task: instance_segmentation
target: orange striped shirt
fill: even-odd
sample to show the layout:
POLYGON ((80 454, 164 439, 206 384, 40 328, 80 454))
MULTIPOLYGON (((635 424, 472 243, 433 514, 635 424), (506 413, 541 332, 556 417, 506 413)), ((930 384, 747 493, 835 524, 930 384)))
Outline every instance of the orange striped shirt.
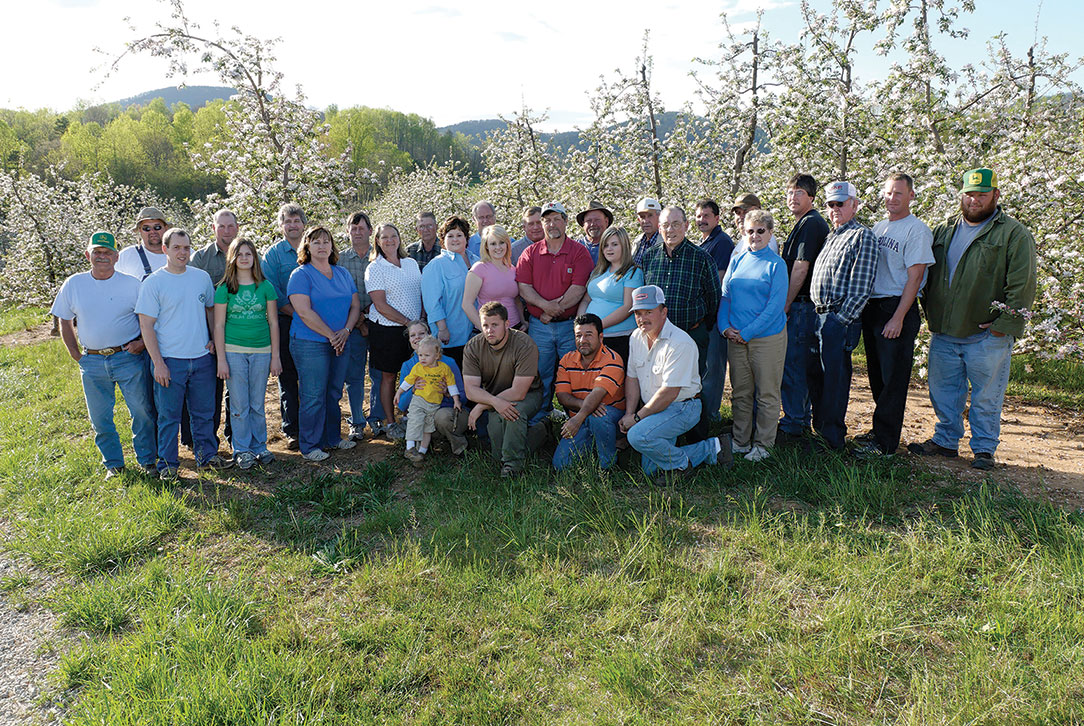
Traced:
POLYGON ((555 393, 568 393, 581 400, 586 398, 595 387, 602 387, 608 392, 601 403, 625 410, 624 386, 625 376, 622 359, 608 347, 601 345, 593 360, 584 365, 581 354, 575 350, 564 355, 560 360, 556 376, 555 393))

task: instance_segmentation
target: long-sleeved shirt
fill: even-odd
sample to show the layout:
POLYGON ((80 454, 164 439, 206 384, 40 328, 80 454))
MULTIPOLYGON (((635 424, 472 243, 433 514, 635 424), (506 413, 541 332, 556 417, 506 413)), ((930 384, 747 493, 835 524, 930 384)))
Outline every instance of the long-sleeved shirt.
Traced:
POLYGON ((659 233, 657 230, 652 236, 645 239, 645 236, 642 232, 633 243, 633 260, 636 265, 642 267, 642 261, 644 256, 648 250, 658 247, 660 243, 659 233))
POLYGON ((426 250, 422 241, 418 240, 407 246, 407 254, 418 263, 423 272, 426 265, 440 254, 443 250, 439 240, 435 241, 432 249, 426 250))
POLYGON ((785 261, 767 246, 757 251, 747 250, 733 257, 722 280, 722 296, 718 317, 718 327, 720 334, 730 327, 736 328, 745 341, 775 335, 784 329, 786 322, 784 310, 789 283, 785 261))
POLYGON ((370 263, 369 254, 361 255, 351 246, 339 253, 337 264, 347 270, 353 278, 357 289, 362 312, 367 312, 371 304, 371 299, 366 290, 364 278, 366 269, 370 263))
POLYGON ((668 312, 668 319, 683 330, 690 330, 706 320, 709 326, 715 321, 721 296, 717 265, 710 255, 686 238, 669 254, 665 244, 656 245, 646 252, 642 264, 645 285, 657 285, 664 291, 668 312))
POLYGON ((278 296, 278 308, 281 312, 283 306, 290 303, 286 292, 290 275, 298 266, 296 250, 287 240, 283 239, 270 247, 264 254, 261 264, 264 275, 273 285, 278 296))
MULTIPOLYGON (((437 321, 444 321, 448 329, 450 337, 446 345, 450 347, 464 346, 475 329, 461 306, 465 282, 469 267, 462 255, 444 249, 440 254, 427 264, 422 274, 421 287, 423 303, 432 334, 437 335, 439 329, 437 325, 437 321)), ((471 255, 470 264, 478 260, 471 255)))
POLYGON ((876 237, 870 229, 853 219, 829 233, 813 267, 810 286, 810 297, 815 306, 827 308, 837 314, 848 325, 859 317, 871 294, 877 268, 878 248, 876 237))
POLYGON ((226 263, 226 252, 220 249, 216 241, 198 250, 192 257, 189 266, 204 270, 210 276, 212 283, 216 286, 222 282, 225 273, 226 263))

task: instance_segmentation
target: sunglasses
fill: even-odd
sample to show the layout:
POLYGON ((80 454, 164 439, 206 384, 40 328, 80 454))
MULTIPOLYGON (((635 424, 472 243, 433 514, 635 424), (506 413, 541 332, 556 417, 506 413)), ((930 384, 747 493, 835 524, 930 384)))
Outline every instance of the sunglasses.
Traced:
POLYGON ((756 229, 750 228, 745 230, 747 235, 752 235, 754 234, 761 235, 769 231, 765 228, 761 227, 762 228, 754 228, 756 229))
POLYGON ((141 229, 145 232, 153 231, 161 231, 164 227, 161 225, 155 225, 151 226, 147 225, 143 225, 141 229))
POLYGON ((831 201, 826 203, 829 208, 838 208, 844 206, 845 202, 831 201))

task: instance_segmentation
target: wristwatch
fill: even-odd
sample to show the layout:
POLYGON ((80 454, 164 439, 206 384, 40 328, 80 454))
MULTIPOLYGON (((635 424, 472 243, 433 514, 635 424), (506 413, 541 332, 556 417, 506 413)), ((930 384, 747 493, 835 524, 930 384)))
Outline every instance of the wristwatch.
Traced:
POLYGON ((633 416, 634 420, 634 422, 638 422, 637 423, 641 421, 641 417, 639 416, 638 412, 634 412, 633 416))

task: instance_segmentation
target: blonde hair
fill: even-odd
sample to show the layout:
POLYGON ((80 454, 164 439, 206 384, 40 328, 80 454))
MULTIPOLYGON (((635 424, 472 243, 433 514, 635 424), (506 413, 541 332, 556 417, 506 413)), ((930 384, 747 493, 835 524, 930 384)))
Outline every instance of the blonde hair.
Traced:
POLYGON ((602 252, 609 238, 616 237, 621 247, 621 259, 614 279, 619 280, 635 267, 631 250, 631 242, 627 232, 623 227, 615 226, 610 226, 602 233, 599 243, 599 257, 598 262, 591 274, 591 279, 605 274, 610 269, 611 263, 604 256, 602 252))
POLYGON ((423 348, 433 350, 436 354, 438 361, 442 354, 443 347, 438 338, 432 335, 428 335, 417 343, 415 348, 419 355, 423 348))
POLYGON ((506 266, 511 267, 511 248, 512 244, 510 236, 503 226, 499 225, 491 225, 483 229, 481 233, 481 245, 480 254, 483 261, 494 263, 498 261, 493 258, 489 251, 489 243, 492 241, 503 242, 505 245, 505 252, 503 257, 500 261, 506 266))
POLYGON ((370 252, 370 260, 375 261, 378 255, 387 259, 379 242, 380 236, 384 229, 389 228, 394 230, 399 238, 399 247, 397 252, 399 260, 409 257, 400 232, 394 224, 388 223, 383 223, 378 225, 374 231, 372 236, 374 243, 370 252))

